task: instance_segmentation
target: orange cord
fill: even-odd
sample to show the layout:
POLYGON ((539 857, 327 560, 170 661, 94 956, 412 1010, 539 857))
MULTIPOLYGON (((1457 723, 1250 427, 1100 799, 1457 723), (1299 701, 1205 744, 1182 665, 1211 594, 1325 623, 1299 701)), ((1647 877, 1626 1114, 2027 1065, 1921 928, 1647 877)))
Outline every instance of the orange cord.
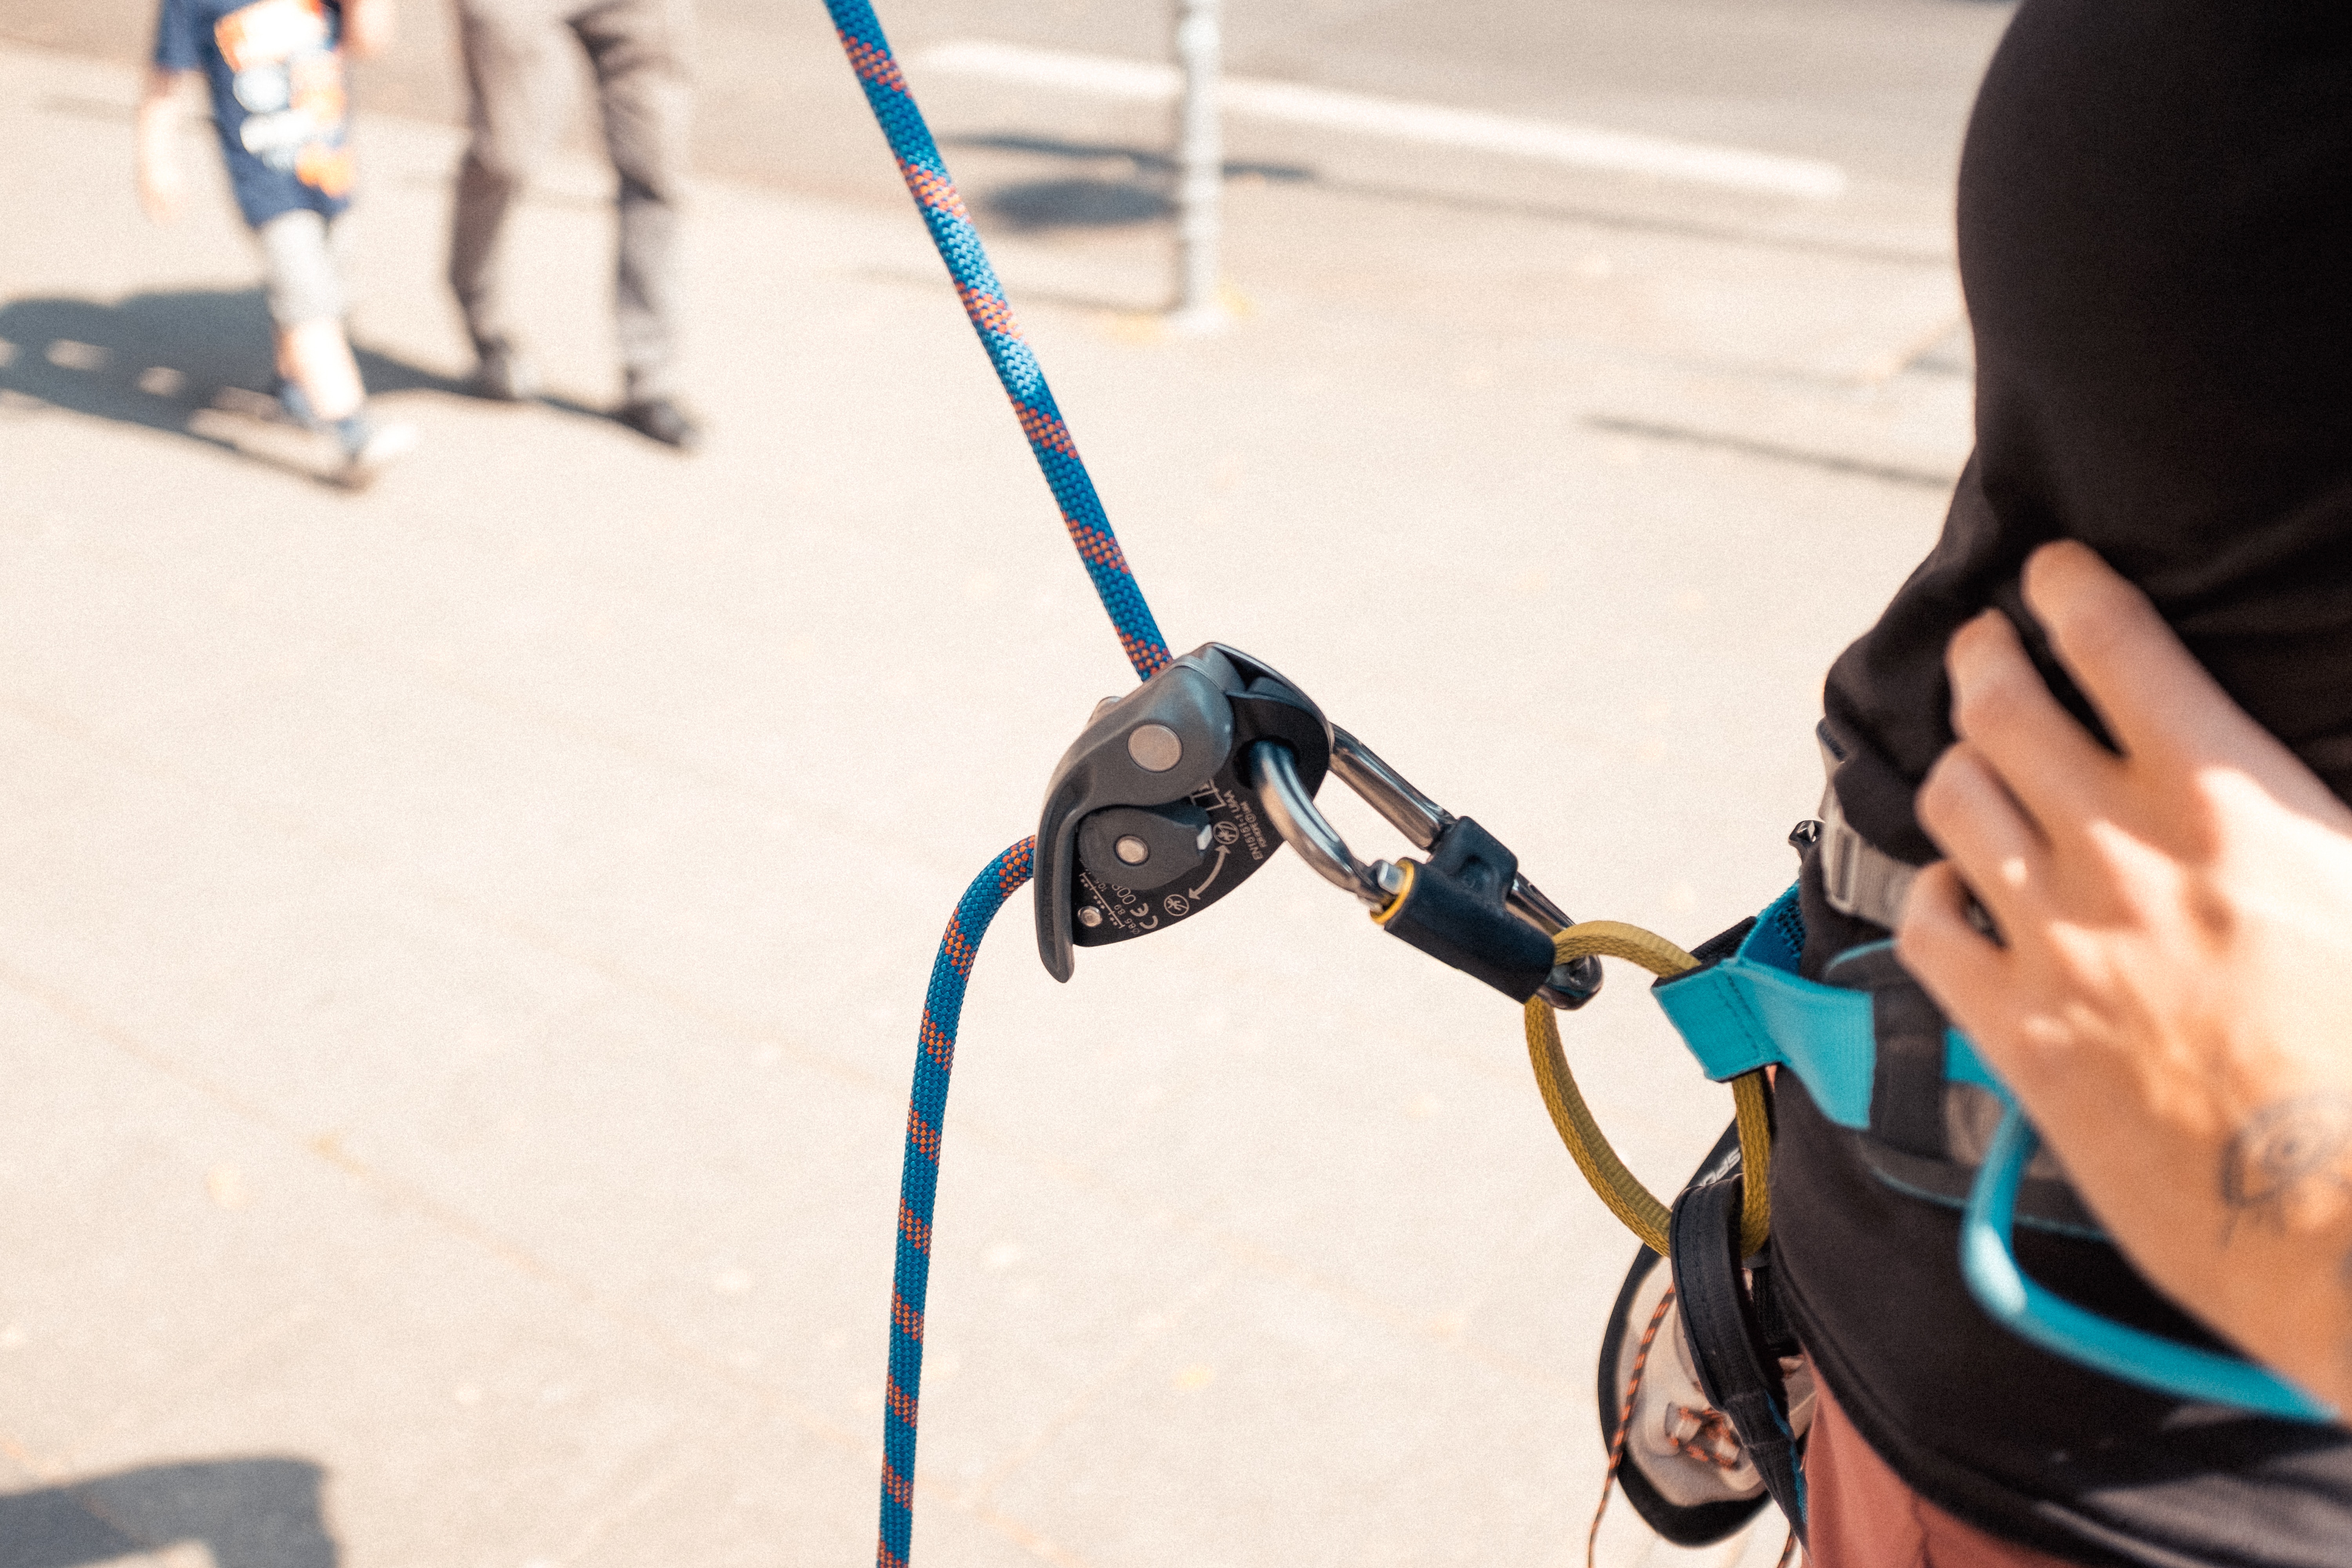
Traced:
POLYGON ((1596 1568, 1597 1537, 1624 1452, 1633 1411, 1654 1342, 1675 1300, 1675 1289, 1668 1286, 1640 1340, 1620 1418, 1611 1447, 1601 1494, 1588 1534, 1587 1568, 1596 1568))

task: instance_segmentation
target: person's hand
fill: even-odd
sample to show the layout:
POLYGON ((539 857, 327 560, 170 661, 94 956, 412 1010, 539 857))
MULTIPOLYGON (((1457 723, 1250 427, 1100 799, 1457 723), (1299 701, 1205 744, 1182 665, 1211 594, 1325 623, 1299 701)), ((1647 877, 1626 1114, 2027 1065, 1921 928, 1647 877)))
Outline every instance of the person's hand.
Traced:
POLYGON ((381 55, 392 47, 396 34, 396 16, 394 0, 347 0, 343 9, 342 44, 346 52, 355 58, 369 58, 381 55))
POLYGON ((183 73, 157 70, 152 73, 136 118, 136 186, 142 207, 152 222, 167 225, 176 219, 185 201, 185 183, 177 144, 179 121, 177 101, 183 73))
POLYGON ((2100 714, 2122 754, 2105 749, 2055 702, 2005 616, 1990 611, 1960 629, 1948 650, 1957 742, 1938 760, 1916 798, 1921 824, 1949 858, 1919 875, 1897 933, 1900 956, 2014 1091, 2089 1205, 2147 1276, 2202 1318, 2322 1395, 2352 1408, 2352 815, 2286 748, 2237 708, 2173 636, 2146 598, 2084 546, 2063 542, 2041 549, 2025 567, 2024 595, 2057 657, 2100 714), (1999 931, 1991 939, 1969 920, 1971 893, 1999 931))
POLYGON ((160 225, 169 225, 176 220, 184 204, 185 182, 175 160, 142 157, 138 169, 137 188, 142 208, 150 220, 160 225))

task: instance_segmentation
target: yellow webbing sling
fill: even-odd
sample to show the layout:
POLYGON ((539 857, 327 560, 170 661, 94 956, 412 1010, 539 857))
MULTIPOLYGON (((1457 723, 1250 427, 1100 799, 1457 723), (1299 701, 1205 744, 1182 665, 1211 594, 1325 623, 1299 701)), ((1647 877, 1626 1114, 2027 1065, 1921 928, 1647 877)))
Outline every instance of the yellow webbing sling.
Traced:
MULTIPOLYGON (((1526 1003, 1526 1031, 1531 1062, 1544 1102, 1565 1145, 1601 1200, 1646 1245, 1663 1257, 1668 1254, 1669 1209, 1627 1169, 1600 1129, 1575 1082, 1563 1048, 1552 1007, 1538 997, 1526 1003)), ((1742 1256, 1753 1256, 1769 1237, 1770 1138, 1763 1068, 1739 1074, 1732 1082, 1744 1176, 1740 1244, 1742 1256)), ((1663 978, 1698 967, 1690 954, 1657 934, 1623 922, 1599 921, 1578 923, 1554 936, 1556 963, 1596 954, 1624 959, 1663 978)))

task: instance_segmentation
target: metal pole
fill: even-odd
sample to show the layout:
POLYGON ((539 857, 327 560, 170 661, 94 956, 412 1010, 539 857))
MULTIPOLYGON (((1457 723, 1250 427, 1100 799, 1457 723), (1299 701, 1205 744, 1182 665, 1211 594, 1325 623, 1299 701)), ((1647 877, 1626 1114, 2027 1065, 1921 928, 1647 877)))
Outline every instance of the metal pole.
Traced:
POLYGON ((1181 330, 1205 331, 1223 325, 1226 318, 1219 295, 1220 271, 1218 262, 1223 163, 1219 89, 1221 46, 1220 0, 1177 0, 1175 49, 1182 79, 1177 156, 1178 271, 1173 324, 1181 330))

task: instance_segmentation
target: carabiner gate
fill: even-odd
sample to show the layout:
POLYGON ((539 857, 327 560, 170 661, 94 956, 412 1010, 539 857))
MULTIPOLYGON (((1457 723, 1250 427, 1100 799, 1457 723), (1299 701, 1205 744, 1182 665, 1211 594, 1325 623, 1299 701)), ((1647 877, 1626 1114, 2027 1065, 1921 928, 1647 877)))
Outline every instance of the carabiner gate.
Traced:
POLYGON ((1522 1002, 1536 995, 1562 1011, 1582 1007, 1601 988, 1601 970, 1593 957, 1555 965, 1550 938, 1574 922, 1517 868, 1516 855, 1472 819, 1456 817, 1425 795, 1349 732, 1334 725, 1328 770, 1430 858, 1425 862, 1359 862, 1276 749, 1259 746, 1252 755, 1252 779, 1279 832, 1320 876, 1363 900, 1382 929, 1522 1002))

